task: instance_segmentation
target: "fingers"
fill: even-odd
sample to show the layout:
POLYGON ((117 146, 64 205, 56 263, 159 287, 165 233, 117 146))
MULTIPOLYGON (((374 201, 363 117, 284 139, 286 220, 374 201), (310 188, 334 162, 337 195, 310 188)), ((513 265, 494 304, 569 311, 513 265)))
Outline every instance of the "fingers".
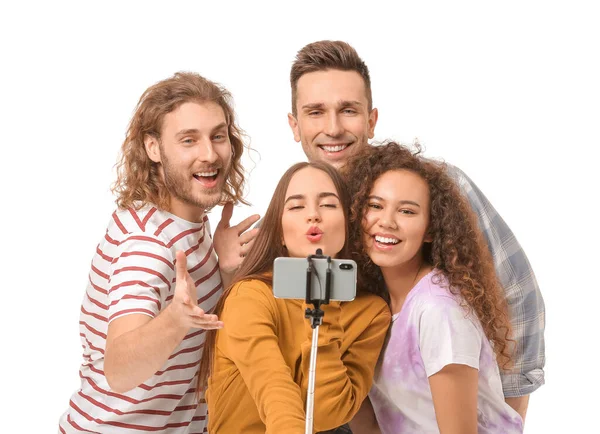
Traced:
POLYGON ((193 324, 192 326, 193 328, 197 328, 207 330, 215 330, 222 329, 223 327, 223 322, 218 321, 220 322, 205 324, 207 323, 193 324))
POLYGON ((260 230, 259 228, 255 228, 251 230, 243 233, 243 234, 239 236, 239 243, 242 245, 247 244, 254 240, 255 236, 256 237, 260 230))
POLYGON ((240 248, 240 257, 245 257, 248 253, 252 247, 254 240, 253 240, 246 244, 243 244, 240 248))
POLYGON ((223 327, 223 322, 218 320, 218 316, 213 314, 205 314, 203 310, 196 306, 190 316, 192 327, 204 329, 219 329, 223 327))
POLYGON ((176 265, 175 263, 176 271, 176 280, 182 284, 186 283, 187 267, 187 258, 184 252, 180 250, 176 252, 176 265))
POLYGON ((248 217, 239 223, 235 226, 238 232, 238 234, 240 234, 244 232, 260 219, 260 215, 256 214, 253 215, 248 217))
POLYGON ((233 204, 232 202, 228 202, 223 206, 222 210, 221 219, 218 224, 217 226, 219 227, 228 228, 230 224, 230 220, 232 216, 233 212, 233 204))

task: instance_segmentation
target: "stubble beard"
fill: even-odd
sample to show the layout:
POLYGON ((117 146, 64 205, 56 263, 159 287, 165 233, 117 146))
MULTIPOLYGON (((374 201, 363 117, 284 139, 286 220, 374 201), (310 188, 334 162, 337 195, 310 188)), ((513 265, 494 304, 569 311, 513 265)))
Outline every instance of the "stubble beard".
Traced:
POLYGON ((210 209, 217 205, 221 202, 224 185, 229 176, 231 169, 231 159, 227 167, 223 167, 223 164, 215 164, 214 166, 219 167, 219 180, 217 186, 210 188, 205 188, 201 194, 194 194, 192 190, 192 184, 195 180, 189 180, 179 171, 173 167, 161 148, 161 161, 163 172, 165 185, 170 195, 187 204, 206 210, 210 209))

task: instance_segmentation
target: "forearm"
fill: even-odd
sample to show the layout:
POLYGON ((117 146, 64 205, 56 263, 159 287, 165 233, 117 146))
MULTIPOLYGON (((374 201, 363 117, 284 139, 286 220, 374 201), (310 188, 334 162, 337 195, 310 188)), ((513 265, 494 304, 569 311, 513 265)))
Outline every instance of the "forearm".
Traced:
POLYGON ((429 377, 430 387, 438 426, 441 434, 477 434, 478 429, 477 422, 478 371, 478 370, 466 365, 456 364, 445 365, 442 370, 429 377))
POLYGON ((359 410, 349 424, 353 434, 381 434, 380 428, 379 428, 370 399, 367 396, 364 400, 359 410))
POLYGON ((145 381, 161 368, 181 342, 189 329, 180 325, 174 318, 170 304, 159 315, 136 328, 111 339, 107 339, 104 368, 107 380, 112 390, 121 393, 131 390, 145 381))
POLYGON ((529 400, 529 395, 519 397, 511 398, 505 398, 506 403, 519 413, 523 420, 524 423, 527 411, 529 400))

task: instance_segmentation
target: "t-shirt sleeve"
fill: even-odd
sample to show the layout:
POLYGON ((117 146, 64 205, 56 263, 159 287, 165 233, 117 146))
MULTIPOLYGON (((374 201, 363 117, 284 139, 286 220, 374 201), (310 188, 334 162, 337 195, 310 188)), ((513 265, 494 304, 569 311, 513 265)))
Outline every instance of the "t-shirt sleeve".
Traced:
POLYGON ((153 318, 162 310, 164 301, 174 288, 174 257, 170 249, 158 238, 144 234, 131 234, 117 247, 117 254, 110 267, 108 279, 110 285, 108 294, 109 304, 108 308, 109 322, 119 317, 130 314, 144 314, 153 318))
POLYGON ((478 369, 483 336, 483 332, 476 322, 476 318, 451 297, 438 296, 423 303, 419 323, 419 334, 420 350, 426 373, 428 377, 434 375, 449 364, 462 364, 478 369))

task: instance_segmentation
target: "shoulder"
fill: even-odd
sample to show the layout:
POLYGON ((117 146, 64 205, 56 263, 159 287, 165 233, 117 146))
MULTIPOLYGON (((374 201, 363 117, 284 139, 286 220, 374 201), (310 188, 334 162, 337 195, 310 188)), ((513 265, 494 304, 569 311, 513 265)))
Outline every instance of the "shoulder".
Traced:
POLYGON ((275 300, 272 291, 272 287, 265 282, 259 279, 244 279, 234 284, 227 298, 228 301, 237 298, 250 298, 260 300, 275 300))
POLYGON ((234 284, 229 292, 226 296, 223 307, 222 316, 226 316, 228 312, 237 316, 241 312, 247 312, 245 314, 262 312, 266 315, 273 316, 277 310, 275 299, 273 295, 271 286, 259 279, 245 279, 234 284))
POLYGON ((410 305, 417 311, 447 311, 457 309, 462 309, 459 297, 450 291, 448 281, 445 275, 440 271, 436 269, 422 279, 414 289, 410 299, 410 305))
POLYGON ((254 278, 246 278, 248 279, 243 279, 233 284, 231 292, 232 294, 237 293, 255 292, 264 293, 272 293, 272 287, 264 281, 260 279, 254 278))
POLYGON ((165 213, 154 206, 148 205, 136 210, 135 208, 119 209, 115 210, 111 216, 107 230, 117 238, 124 239, 133 234, 138 235, 145 235, 150 238, 161 239, 161 230, 165 225, 165 221, 168 225, 168 217, 165 213))
POLYGON ((391 319, 391 313, 388 304, 380 297, 373 294, 366 293, 358 295, 352 302, 342 303, 344 316, 348 318, 359 317, 371 322, 377 319, 389 323, 391 319))

